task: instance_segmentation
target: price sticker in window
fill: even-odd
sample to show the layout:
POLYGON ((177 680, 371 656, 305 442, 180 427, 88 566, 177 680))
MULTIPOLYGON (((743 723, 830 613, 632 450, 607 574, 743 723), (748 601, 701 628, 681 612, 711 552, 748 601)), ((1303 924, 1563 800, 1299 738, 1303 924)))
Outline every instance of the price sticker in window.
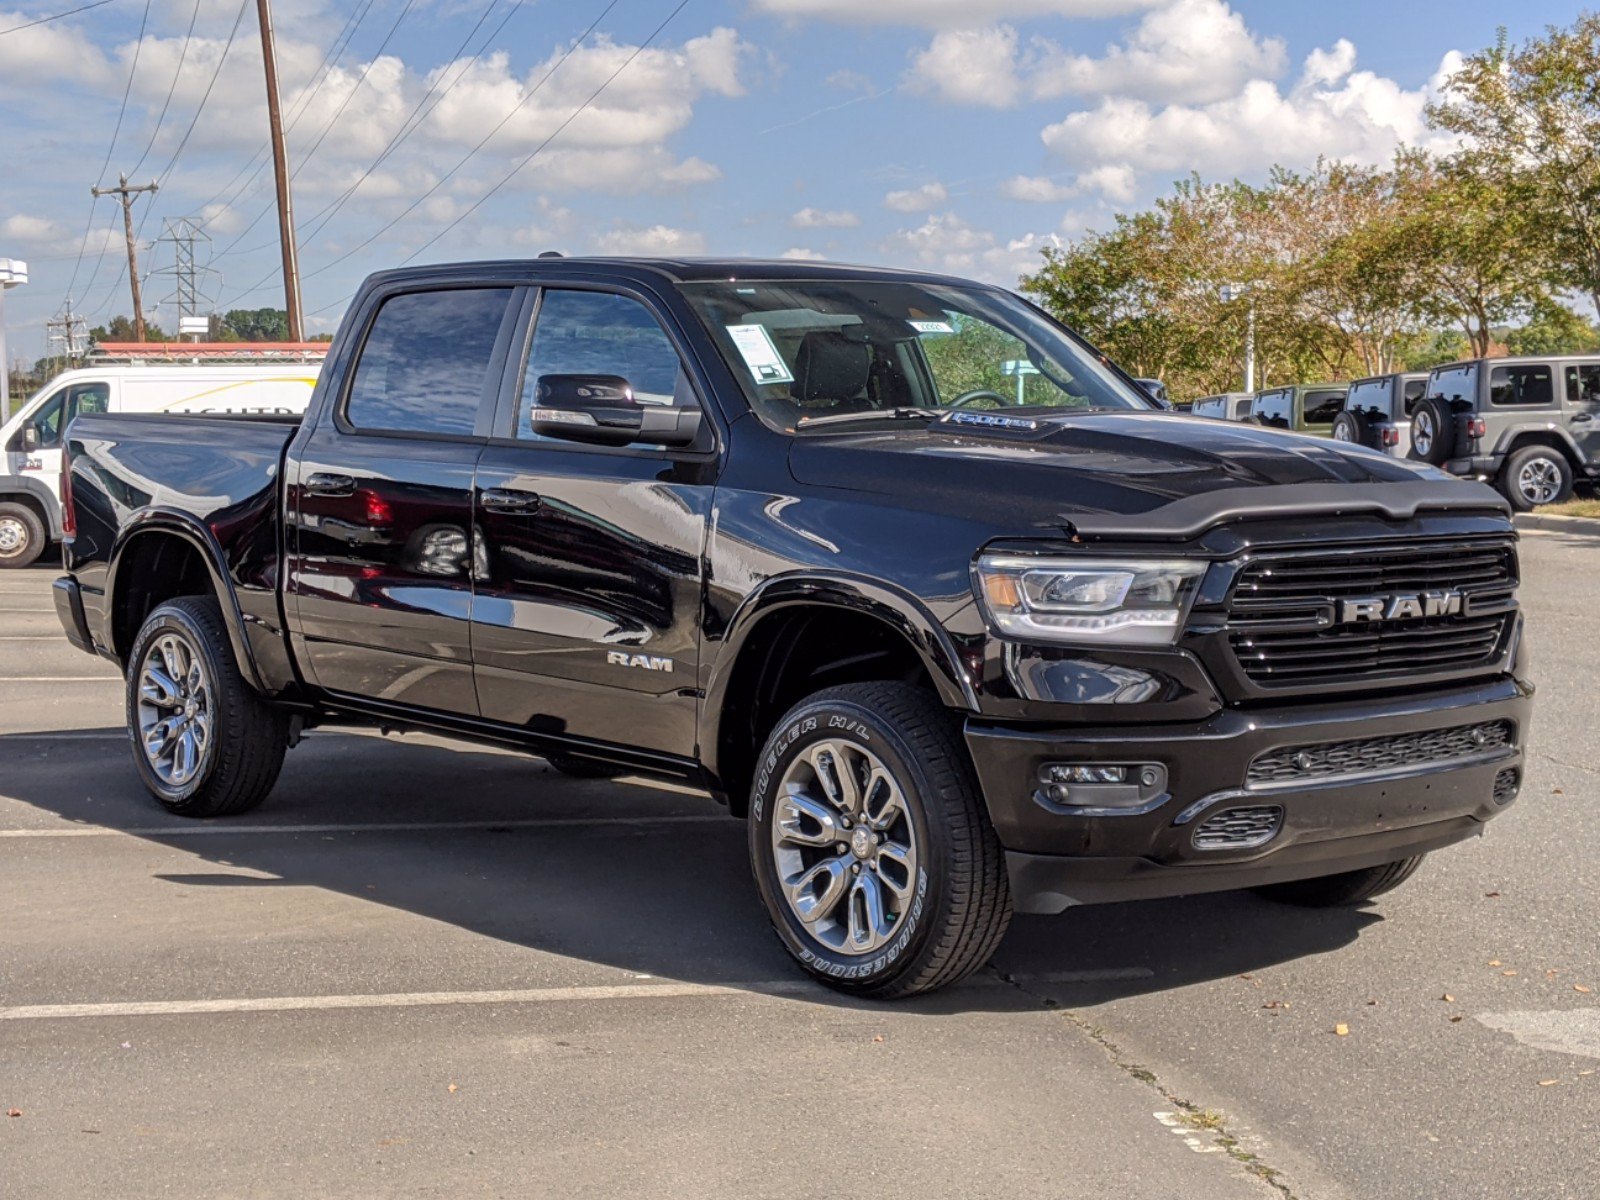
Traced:
POLYGON ((726 325, 727 331, 744 360, 755 382, 762 385, 792 382, 794 377, 779 353, 766 327, 760 324, 726 325))

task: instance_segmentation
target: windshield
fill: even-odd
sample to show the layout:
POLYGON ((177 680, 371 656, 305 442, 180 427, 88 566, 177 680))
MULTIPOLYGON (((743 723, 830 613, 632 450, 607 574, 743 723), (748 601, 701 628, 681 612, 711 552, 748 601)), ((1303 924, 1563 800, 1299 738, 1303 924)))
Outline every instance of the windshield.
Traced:
POLYGON ((846 421, 942 415, 948 411, 1147 410, 1158 407, 1048 319, 1013 296, 994 291, 886 281, 739 281, 680 284, 758 412, 768 423, 787 430, 846 421))

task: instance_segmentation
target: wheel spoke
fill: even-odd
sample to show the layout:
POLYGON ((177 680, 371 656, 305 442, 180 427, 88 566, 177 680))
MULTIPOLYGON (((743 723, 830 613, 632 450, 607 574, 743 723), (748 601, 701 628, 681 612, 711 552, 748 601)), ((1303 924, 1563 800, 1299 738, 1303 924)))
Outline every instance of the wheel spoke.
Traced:
POLYGON ((140 689, 141 698, 158 707, 171 708, 181 704, 178 686, 174 680, 153 663, 147 663, 140 689))
POLYGON ((904 805, 899 789, 887 771, 880 766, 874 766, 870 771, 863 793, 863 816, 874 830, 881 831, 891 826, 904 812, 904 805))
POLYGON ((830 742, 822 742, 811 748, 806 757, 827 800, 837 808, 844 809, 843 794, 839 781, 840 769, 837 746, 830 742))
POLYGON ((851 887, 847 910, 849 918, 848 935, 851 948, 864 951, 875 947, 887 934, 887 917, 882 889, 876 876, 869 871, 857 877, 851 887))
POLYGON ((181 717, 170 717, 157 722, 144 731, 143 740, 147 754, 153 761, 162 757, 168 750, 181 723, 181 717))
POLYGON ((193 729, 186 725, 179 738, 174 757, 174 782, 186 782, 194 773, 198 758, 198 745, 193 729))
POLYGON ((844 836, 836 820, 836 810, 792 788, 780 799, 777 820, 778 828, 785 840, 801 845, 830 848, 844 836))
POLYGON ((879 848, 875 868, 876 877, 902 905, 911 897, 913 860, 910 848, 894 843, 887 843, 879 848))
POLYGON ((843 861, 828 858, 816 864, 793 879, 785 881, 791 904, 797 916, 807 924, 815 924, 832 912, 845 892, 849 876, 843 861))

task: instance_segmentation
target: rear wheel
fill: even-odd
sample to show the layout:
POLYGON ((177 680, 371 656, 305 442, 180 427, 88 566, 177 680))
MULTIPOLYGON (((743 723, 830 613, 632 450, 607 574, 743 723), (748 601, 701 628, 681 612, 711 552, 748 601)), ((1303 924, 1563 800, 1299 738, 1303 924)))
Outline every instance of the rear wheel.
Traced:
POLYGON ((930 991, 964 978, 988 962, 1010 922, 1011 906, 1005 863, 955 720, 935 696, 901 683, 869 683, 826 689, 801 702, 780 720, 763 749, 750 807, 749 848, 758 887, 780 941, 809 974, 840 990, 885 1000, 930 991))
POLYGON ((1499 488, 1515 509, 1528 511, 1547 504, 1558 503, 1570 498, 1573 490, 1573 473, 1567 460, 1559 451, 1543 446, 1529 446, 1514 452, 1507 461, 1500 478, 1499 488))
POLYGON ((211 598, 188 597, 163 604, 152 611, 140 631, 128 660, 126 707, 136 767, 147 788, 171 813, 194 817, 214 817, 244 812, 258 805, 270 791, 280 771, 287 742, 287 718, 253 692, 240 675, 218 602, 211 598))
POLYGON ((48 538, 44 525, 37 513, 27 505, 13 502, 0 503, 0 568, 21 568, 33 564, 45 550, 48 538))
POLYGON ((1303 907, 1338 907, 1358 904, 1392 890, 1410 878, 1424 860, 1421 855, 1370 868, 1317 878, 1267 885, 1254 889, 1261 896, 1280 902, 1303 907))

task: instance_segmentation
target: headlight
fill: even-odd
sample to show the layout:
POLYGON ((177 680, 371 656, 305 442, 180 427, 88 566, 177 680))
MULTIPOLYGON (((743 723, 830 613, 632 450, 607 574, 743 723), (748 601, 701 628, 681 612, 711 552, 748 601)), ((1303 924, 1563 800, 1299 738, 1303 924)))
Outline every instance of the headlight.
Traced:
POLYGON ((1207 565, 1200 561, 1107 561, 983 554, 973 567, 979 596, 989 620, 1000 633, 1021 640, 1117 645, 1168 645, 1174 642, 1207 565))

